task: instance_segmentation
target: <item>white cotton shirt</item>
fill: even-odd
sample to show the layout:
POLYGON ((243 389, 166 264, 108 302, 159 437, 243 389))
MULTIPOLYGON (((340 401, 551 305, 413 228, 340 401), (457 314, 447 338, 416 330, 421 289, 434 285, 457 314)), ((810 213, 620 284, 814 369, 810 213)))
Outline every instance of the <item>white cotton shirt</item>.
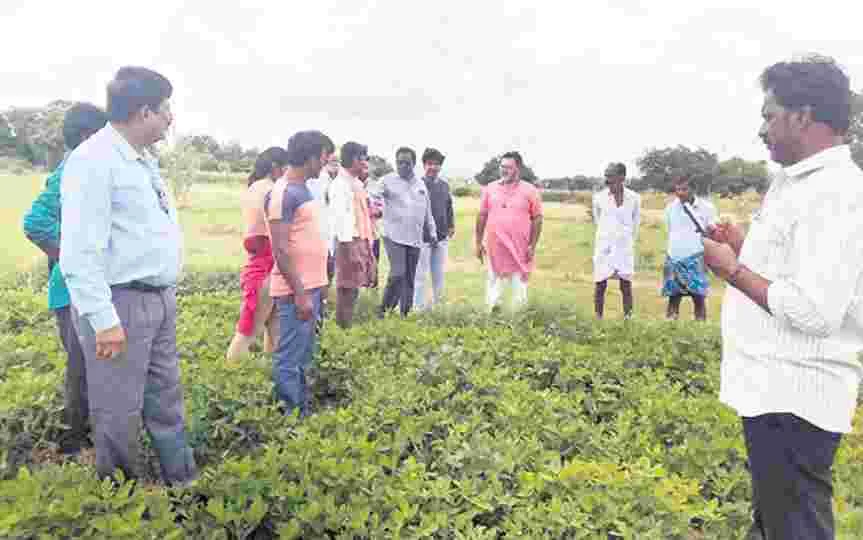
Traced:
POLYGON ((626 279, 631 279, 634 274, 634 247, 640 223, 640 195, 630 189, 624 188, 623 204, 618 207, 614 197, 607 187, 593 196, 593 218, 596 229, 593 278, 595 282, 607 280, 615 274, 626 279))
POLYGON ((863 348, 863 181, 863 173, 851 159, 849 146, 840 144, 785 169, 775 179, 753 219, 740 256, 741 263, 771 282, 767 292, 770 314, 732 286, 727 287, 722 307, 723 350, 721 372, 720 400, 746 418, 767 413, 792 413, 828 432, 850 433, 862 371, 858 356, 863 348))
MULTIPOLYGON (((665 221, 668 231, 667 255, 675 260, 681 260, 704 251, 701 237, 691 219, 686 213, 679 198, 675 197, 673 201, 665 207, 665 221)), ((716 223, 716 208, 709 200, 696 197, 692 203, 687 203, 687 207, 703 229, 716 223)))

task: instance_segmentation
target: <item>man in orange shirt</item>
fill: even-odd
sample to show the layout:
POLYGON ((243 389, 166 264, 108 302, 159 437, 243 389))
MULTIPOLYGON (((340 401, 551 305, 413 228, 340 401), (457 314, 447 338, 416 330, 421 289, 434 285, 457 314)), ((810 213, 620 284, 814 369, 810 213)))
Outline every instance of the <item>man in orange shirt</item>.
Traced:
POLYGON ((321 232, 321 209, 305 181, 318 176, 324 164, 335 150, 332 141, 320 131, 302 131, 291 137, 287 149, 287 166, 285 174, 276 182, 265 202, 265 206, 275 263, 271 279, 271 293, 278 307, 280 326, 280 337, 274 355, 273 374, 277 396, 292 410, 297 407, 301 418, 307 415, 305 372, 312 359, 316 342, 316 324, 321 308, 321 289, 327 285, 327 264, 328 246, 321 232))

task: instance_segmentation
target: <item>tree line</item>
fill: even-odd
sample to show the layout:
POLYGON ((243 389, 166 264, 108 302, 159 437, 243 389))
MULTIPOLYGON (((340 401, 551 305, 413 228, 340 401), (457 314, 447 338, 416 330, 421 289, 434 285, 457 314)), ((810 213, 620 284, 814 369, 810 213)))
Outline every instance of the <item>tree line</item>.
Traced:
MULTIPOLYGON (((636 161, 638 174, 630 174, 630 187, 638 191, 670 191, 672 177, 677 174, 689 175, 698 193, 712 193, 728 198, 748 191, 765 192, 769 184, 767 161, 749 161, 737 156, 720 160, 718 155, 705 149, 679 145, 674 147, 648 148, 636 161)), ((62 158, 64 151, 61 127, 64 113, 75 103, 67 100, 56 100, 43 107, 11 107, 0 112, 0 156, 20 159, 33 165, 51 168, 62 158)), ((260 148, 244 147, 237 141, 221 142, 206 133, 180 136, 170 150, 159 155, 161 164, 176 174, 183 174, 192 178, 194 173, 246 174, 252 169, 260 148)), ((604 185, 603 177, 580 174, 555 178, 541 178, 527 164, 522 172, 523 179, 549 189, 565 191, 592 191, 604 185)), ((847 137, 855 161, 863 168, 863 92, 854 94, 852 121, 847 137)), ((491 157, 473 177, 474 182, 483 185, 498 178, 500 155, 491 157)), ((382 156, 372 155, 370 159, 370 177, 379 178, 394 170, 390 162, 382 156)))

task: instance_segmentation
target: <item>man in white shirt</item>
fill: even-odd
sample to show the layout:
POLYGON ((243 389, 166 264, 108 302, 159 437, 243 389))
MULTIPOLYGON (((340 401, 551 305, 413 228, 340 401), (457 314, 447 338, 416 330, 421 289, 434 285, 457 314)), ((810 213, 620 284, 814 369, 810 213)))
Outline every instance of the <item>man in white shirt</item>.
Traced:
POLYGON ((665 209, 665 221, 668 232, 668 239, 662 289, 662 296, 668 297, 667 318, 674 320, 678 319, 681 302, 684 296, 690 296, 693 302, 695 319, 701 321, 706 320, 706 298, 709 287, 709 283, 703 256, 703 247, 700 234, 693 220, 697 220, 702 230, 706 230, 715 224, 716 216, 715 206, 706 198, 697 197, 691 192, 689 175, 680 174, 673 177, 672 182, 675 198, 665 209))
POLYGON ((793 540, 834 539, 832 504, 832 464, 843 433, 850 432, 862 369, 857 357, 863 348, 863 174, 852 161, 849 147, 841 142, 850 124, 850 86, 848 78, 832 60, 818 57, 771 65, 760 77, 765 96, 760 133, 773 160, 782 166, 745 234, 739 226, 724 223, 711 230, 711 238, 704 238, 705 261, 715 274, 729 283, 722 306, 723 351, 721 373, 720 400, 735 409, 742 418, 753 489, 753 524, 749 538, 793 540))
POLYGON ((607 188, 595 194, 593 198, 593 220, 596 227, 595 249, 594 254, 595 312, 598 319, 602 319, 604 314, 604 305, 608 278, 619 279, 622 296, 624 315, 627 319, 631 317, 633 307, 632 280, 634 273, 634 248, 640 222, 640 196, 624 186, 626 174, 626 166, 622 163, 611 163, 605 173, 607 188))
POLYGON ((376 267, 372 250, 373 232, 367 193, 359 177, 367 168, 368 151, 366 146, 356 142, 350 141, 342 145, 340 152, 341 167, 337 176, 330 183, 327 189, 327 196, 329 201, 331 233, 335 244, 335 276, 337 292, 336 320, 340 327, 346 328, 351 325, 360 288, 370 287, 376 280, 374 274, 376 267))

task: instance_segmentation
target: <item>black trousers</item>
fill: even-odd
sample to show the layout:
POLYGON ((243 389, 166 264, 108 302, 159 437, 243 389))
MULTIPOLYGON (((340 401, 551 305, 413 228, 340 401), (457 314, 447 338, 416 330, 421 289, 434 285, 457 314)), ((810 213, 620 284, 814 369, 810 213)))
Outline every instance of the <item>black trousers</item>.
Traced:
POLYGON ((64 434, 60 443, 61 451, 75 453, 86 443, 89 425, 88 386, 87 388, 85 358, 73 321, 71 308, 67 306, 54 311, 60 338, 67 357, 64 379, 64 423, 70 428, 64 434))
POLYGON ((400 305, 402 316, 407 315, 412 308, 413 302, 415 277, 420 254, 420 248, 397 243, 385 237, 384 244, 390 263, 390 271, 387 284, 384 292, 382 305, 380 310, 381 314, 393 309, 396 305, 400 305))
POLYGON ((842 434, 825 431, 790 413, 773 413, 742 419, 752 481, 753 501, 753 523, 746 540, 831 540, 835 538, 832 504, 832 467, 842 434))

